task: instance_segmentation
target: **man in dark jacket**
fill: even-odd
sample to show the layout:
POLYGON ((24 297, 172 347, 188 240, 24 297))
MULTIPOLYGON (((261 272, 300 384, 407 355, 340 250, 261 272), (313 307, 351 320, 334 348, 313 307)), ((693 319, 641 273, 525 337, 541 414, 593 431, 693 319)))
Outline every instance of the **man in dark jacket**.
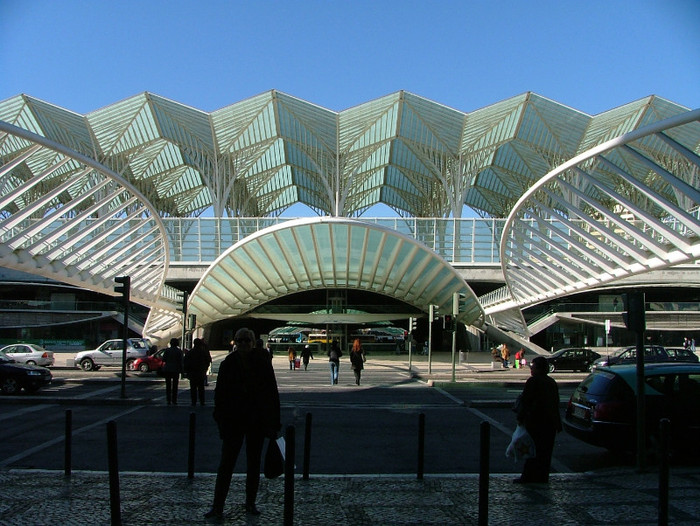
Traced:
POLYGON ((184 370, 190 382, 191 402, 192 406, 196 406, 198 397, 202 406, 205 406, 205 387, 207 370, 212 362, 211 355, 203 339, 197 337, 193 342, 193 346, 191 350, 186 353, 184 359, 184 370))
POLYGON ((517 417, 518 423, 523 424, 535 443, 535 457, 526 459, 521 477, 513 481, 517 483, 548 483, 552 455, 556 434, 562 430, 559 403, 559 396, 558 387, 554 379, 548 376, 548 361, 543 357, 539 356, 531 361, 531 376, 526 383, 517 407, 517 417))
POLYGON ((220 366, 216 382, 214 418, 218 426, 220 436, 223 442, 220 462, 217 473, 212 509, 205 514, 205 518, 222 518, 225 500, 230 487, 233 470, 244 439, 246 443, 246 461, 247 465, 245 509, 248 514, 259 515, 255 504, 259 485, 262 450, 265 437, 274 438, 281 427, 280 418, 280 400, 275 375, 269 355, 263 350, 255 348, 255 336, 252 330, 245 328, 237 331, 235 338, 236 350, 228 355, 220 366))
POLYGON ((329 360, 331 381, 331 385, 338 384, 339 368, 340 358, 342 355, 338 342, 334 339, 328 352, 329 360))
POLYGON ((169 347, 165 349, 162 359, 164 363, 160 370, 165 378, 166 388, 166 397, 168 405, 177 405, 179 377, 183 370, 183 354, 179 346, 179 340, 176 338, 171 338, 169 347))

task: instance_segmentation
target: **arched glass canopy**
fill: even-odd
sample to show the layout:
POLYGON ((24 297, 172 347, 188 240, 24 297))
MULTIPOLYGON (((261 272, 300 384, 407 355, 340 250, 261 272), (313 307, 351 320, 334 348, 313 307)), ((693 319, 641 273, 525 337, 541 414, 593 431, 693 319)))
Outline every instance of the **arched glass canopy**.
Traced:
MULTIPOLYGON (((483 312, 473 292, 455 269, 431 250, 415 240, 390 229, 351 219, 327 217, 295 220, 265 229, 237 243, 215 261, 203 276, 192 294, 188 312, 197 316, 197 322, 202 324, 237 316, 253 314, 257 307, 282 296, 317 289, 351 289, 371 292, 401 301, 425 312, 430 304, 437 305, 441 312, 452 312, 453 293, 461 294, 462 304, 458 319, 466 324, 482 324, 483 312)), ((368 320, 367 316, 341 312, 317 315, 315 322, 347 323, 355 319, 368 320)), ((380 319, 387 319, 387 313, 382 313, 380 319)))

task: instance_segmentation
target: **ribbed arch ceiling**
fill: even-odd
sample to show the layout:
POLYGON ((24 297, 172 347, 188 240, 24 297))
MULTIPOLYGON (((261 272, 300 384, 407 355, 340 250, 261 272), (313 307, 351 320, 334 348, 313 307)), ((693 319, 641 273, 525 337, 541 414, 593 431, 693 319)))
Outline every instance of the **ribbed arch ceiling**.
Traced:
POLYGON ((53 279, 114 296, 114 276, 131 275, 133 300, 144 305, 155 305, 160 299, 169 260, 168 243, 164 225, 157 212, 143 195, 131 184, 93 159, 56 142, 1 121, 0 128, 0 257, 3 266, 53 279), (18 150, 7 151, 10 144, 22 152, 14 157, 18 150))
POLYGON ((299 200, 322 215, 356 216, 373 205, 383 201, 403 215, 460 216, 464 205, 485 216, 506 216, 515 194, 569 157, 646 124, 686 111, 683 107, 652 95, 593 117, 533 93, 525 93, 467 114, 402 90, 338 113, 273 90, 210 113, 149 93, 139 94, 83 116, 21 94, 0 103, 0 119, 47 137, 95 159, 130 180, 166 216, 196 216, 210 208, 215 215, 277 215, 299 200))
MULTIPOLYGON (((196 314, 198 323, 204 324, 241 315, 255 316, 255 310, 271 301, 290 294, 317 289, 351 289, 369 292, 399 300, 420 311, 426 311, 429 304, 438 305, 441 312, 451 312, 453 293, 459 293, 462 299, 458 319, 466 324, 481 324, 483 312, 471 289, 451 265, 415 239, 383 227, 350 219, 328 217, 289 221, 257 232, 234 245, 217 259, 202 277, 191 295, 188 312, 196 314)), ((335 314, 328 313, 315 321, 330 323, 339 322, 335 314)), ((385 319, 392 314, 379 310, 374 315, 385 319)), ((347 313, 340 313, 343 321, 348 321, 347 313)), ((400 318, 405 315, 392 313, 400 318)))
POLYGON ((542 178, 520 198, 507 220, 501 243, 502 267, 511 296, 509 300, 490 306, 487 310, 490 314, 597 287, 631 276, 676 265, 700 260, 700 221, 698 217, 700 200, 700 109, 661 121, 618 137, 571 159, 542 178), (676 141, 671 136, 689 139, 676 141))

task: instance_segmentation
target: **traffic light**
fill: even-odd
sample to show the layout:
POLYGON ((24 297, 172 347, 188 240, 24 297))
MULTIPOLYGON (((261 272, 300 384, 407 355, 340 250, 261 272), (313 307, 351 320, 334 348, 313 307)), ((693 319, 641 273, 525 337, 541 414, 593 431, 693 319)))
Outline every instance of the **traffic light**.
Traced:
POLYGON ((417 328, 417 318, 411 317, 409 317, 409 331, 408 329, 409 334, 416 330, 417 328))
POLYGON ((122 295, 122 302, 124 305, 128 305, 130 298, 130 276, 118 276, 114 278, 114 279, 117 284, 119 284, 114 286, 114 291, 122 295))
POLYGON ((438 321, 440 318, 439 310, 439 306, 435 305, 430 305, 430 320, 433 321, 438 321))
POLYGON ((443 321, 443 329, 446 331, 450 331, 450 332, 454 330, 454 320, 452 315, 448 314, 444 316, 443 321))
POLYGON ((645 323, 645 295, 643 292, 635 291, 636 292, 627 293, 622 295, 625 312, 623 314, 623 319, 625 324, 628 329, 639 333, 644 332, 646 328, 645 323))
POLYGON ((186 314, 187 312, 187 303, 189 295, 188 291, 183 291, 179 302, 180 304, 180 309, 182 313, 186 314))

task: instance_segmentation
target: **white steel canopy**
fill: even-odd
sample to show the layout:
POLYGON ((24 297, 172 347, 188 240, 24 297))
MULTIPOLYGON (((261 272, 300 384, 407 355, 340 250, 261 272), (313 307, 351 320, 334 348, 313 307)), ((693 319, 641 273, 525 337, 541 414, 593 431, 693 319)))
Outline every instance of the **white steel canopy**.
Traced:
POLYGON ((43 276, 105 294, 114 295, 114 276, 131 275, 131 294, 134 301, 151 307, 160 301, 169 259, 168 241, 161 218, 149 202, 132 184, 94 160, 46 138, 0 121, 0 207, 0 264, 5 267, 43 276))
POLYGON ((490 314, 601 286, 629 276, 700 260, 700 158, 698 154, 700 131, 700 108, 620 136, 568 161, 545 176, 520 199, 507 220, 501 244, 501 261, 510 296, 485 308, 490 314))
MULTIPOLYGON (((201 279, 192 294, 188 312, 196 315, 198 324, 205 324, 218 320, 252 313, 255 308, 277 298, 298 292, 319 289, 351 289, 367 291, 399 300, 425 312, 430 304, 438 305, 442 312, 451 312, 454 292, 460 294, 463 300, 458 319, 466 324, 481 325, 483 312, 473 292, 453 267, 434 252, 412 238, 381 226, 350 219, 325 217, 294 220, 262 230, 237 243, 218 258, 201 279)), ((367 320, 367 315, 344 313, 326 315, 317 321, 349 323, 353 320, 367 320)))
POLYGON ((403 216, 426 217, 461 217, 465 206, 482 216, 505 217, 525 191, 553 168, 598 144, 655 121, 684 112, 688 109, 654 95, 593 116, 530 92, 466 113, 402 90, 337 113, 281 92, 272 90, 209 113, 146 91, 83 116, 24 94, 0 102, 0 119, 48 138, 93 158, 130 181, 164 217, 194 217, 209 209, 215 217, 236 216, 262 217, 279 215, 295 203, 304 203, 320 215, 356 217, 378 203, 386 204, 403 216))

